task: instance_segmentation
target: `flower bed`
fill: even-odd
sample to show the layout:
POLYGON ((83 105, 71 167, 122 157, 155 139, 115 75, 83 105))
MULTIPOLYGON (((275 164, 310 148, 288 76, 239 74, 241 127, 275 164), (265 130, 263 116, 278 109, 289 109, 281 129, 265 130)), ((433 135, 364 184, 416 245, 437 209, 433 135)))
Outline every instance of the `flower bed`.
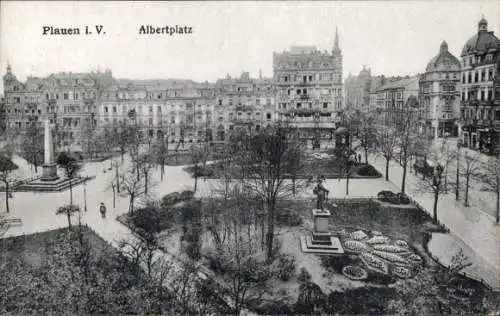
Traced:
POLYGON ((380 244, 387 244, 391 241, 390 240, 388 237, 382 236, 375 236, 365 241, 366 243, 371 245, 380 244))
POLYGON ((392 273, 396 276, 400 278, 405 279, 411 277, 411 272, 409 269, 402 267, 395 267, 392 269, 392 273))
POLYGON ((387 260, 391 262, 392 263, 408 264, 407 260, 397 254, 380 251, 372 251, 373 255, 375 255, 379 257, 387 260))
POLYGON ((354 232, 349 235, 350 239, 358 241, 360 241, 364 239, 368 238, 368 235, 362 231, 360 230, 354 232))
POLYGON ((408 252, 408 249, 402 248, 397 246, 384 244, 375 244, 374 246, 373 244, 373 249, 379 251, 394 253, 404 253, 408 252))
POLYGON ((367 245, 361 242, 353 240, 349 240, 344 243, 344 247, 345 249, 355 253, 362 253, 368 251, 369 249, 367 245))
POLYGON ((419 255, 415 254, 411 254, 407 256, 407 259, 411 262, 415 264, 421 264, 423 260, 419 255))
POLYGON ((408 249, 410 248, 407 242, 403 240, 397 240, 395 243, 396 246, 408 249))
POLYGON ((350 279, 355 280, 363 280, 367 278, 368 274, 366 270, 358 266, 345 266, 342 270, 343 275, 350 279))
POLYGON ((376 257, 369 253, 364 253, 360 255, 361 260, 362 260, 366 267, 377 272, 385 274, 388 274, 388 265, 380 259, 376 257))

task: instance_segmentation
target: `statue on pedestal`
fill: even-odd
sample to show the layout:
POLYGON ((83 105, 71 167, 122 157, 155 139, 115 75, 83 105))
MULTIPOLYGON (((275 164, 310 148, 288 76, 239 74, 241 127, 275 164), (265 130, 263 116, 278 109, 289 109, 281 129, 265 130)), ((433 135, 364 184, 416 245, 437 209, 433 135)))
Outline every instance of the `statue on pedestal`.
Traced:
POLYGON ((327 197, 329 192, 329 190, 324 187, 322 183, 323 181, 322 179, 318 179, 318 183, 314 189, 313 188, 313 192, 317 197, 317 202, 316 200, 317 206, 316 208, 322 211, 323 211, 324 207, 323 205, 324 201, 327 197))

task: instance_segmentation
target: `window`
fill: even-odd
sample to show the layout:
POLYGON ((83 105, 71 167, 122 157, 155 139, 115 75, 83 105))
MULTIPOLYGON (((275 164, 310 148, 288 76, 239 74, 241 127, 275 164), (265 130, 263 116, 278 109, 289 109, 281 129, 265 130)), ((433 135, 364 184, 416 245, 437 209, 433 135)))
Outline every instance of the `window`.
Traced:
POLYGON ((271 113, 266 113, 266 119, 269 120, 271 119, 271 113))
POLYGON ((468 74, 468 82, 466 83, 472 83, 472 76, 470 72, 468 74))
POLYGON ((309 77, 309 81, 312 82, 313 81, 313 77, 311 74, 309 77))
POLYGON ((488 79, 489 81, 493 80, 493 69, 490 68, 488 71, 488 79))
POLYGON ((485 91, 483 90, 481 90, 481 99, 479 100, 484 101, 485 91))
POLYGON ((327 108, 328 107, 328 103, 326 102, 323 103, 323 108, 327 108))
POLYGON ((485 79, 486 75, 484 68, 481 73, 481 81, 485 81, 486 77, 485 79))
POLYGON ((285 76, 284 79, 285 82, 288 82, 288 76, 285 76))
POLYGON ((296 92, 297 95, 300 95, 301 93, 301 89, 297 89, 296 92))
POLYGON ((74 98, 76 100, 80 99, 79 98, 79 93, 75 93, 74 98))
POLYGON ((64 100, 68 100, 68 93, 63 93, 63 98, 64 100))
POLYGON ((113 106, 113 113, 117 113, 117 110, 116 106, 113 106))
POLYGON ((297 103, 296 107, 297 109, 301 108, 301 103, 297 103))
POLYGON ((489 90, 488 93, 487 100, 490 101, 491 101, 493 97, 492 90, 489 90))
POLYGON ((478 73, 476 70, 474 78, 474 82, 477 83, 478 81, 478 73))
POLYGON ((106 105, 104 108, 104 112, 107 113, 108 113, 108 108, 106 105))

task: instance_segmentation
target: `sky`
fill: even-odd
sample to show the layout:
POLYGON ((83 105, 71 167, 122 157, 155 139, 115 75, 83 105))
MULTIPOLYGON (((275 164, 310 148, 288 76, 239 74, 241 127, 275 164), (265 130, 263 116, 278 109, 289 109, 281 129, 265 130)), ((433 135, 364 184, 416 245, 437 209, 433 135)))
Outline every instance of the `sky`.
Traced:
MULTIPOLYGON (((371 68, 372 74, 397 75, 410 75, 423 72, 429 60, 438 54, 441 41, 446 40, 451 53, 458 57, 465 42, 477 32, 477 24, 483 14, 488 22, 488 29, 499 35, 500 1, 356 1, 312 2, 290 1, 268 2, 122 2, 0 1, 0 68, 3 75, 9 62, 18 79, 25 81, 27 76, 45 76, 58 71, 75 72, 103 71, 107 68, 111 69, 114 77, 136 79, 178 78, 212 82, 229 74, 234 77, 247 70, 252 77, 258 77, 260 69, 264 77, 272 77, 273 51, 281 52, 295 45, 313 45, 322 51, 333 49, 336 26, 343 55, 344 78, 350 73, 357 75, 364 65, 371 68), (158 35, 138 34, 142 25, 192 27, 192 34, 158 35), (59 28, 80 28, 80 35, 42 35, 44 26, 59 28), (103 25, 102 34, 96 34, 95 25, 103 25), (84 35, 86 25, 94 32, 90 35, 84 35)), ((1 92, 4 84, 0 83, 1 92)))

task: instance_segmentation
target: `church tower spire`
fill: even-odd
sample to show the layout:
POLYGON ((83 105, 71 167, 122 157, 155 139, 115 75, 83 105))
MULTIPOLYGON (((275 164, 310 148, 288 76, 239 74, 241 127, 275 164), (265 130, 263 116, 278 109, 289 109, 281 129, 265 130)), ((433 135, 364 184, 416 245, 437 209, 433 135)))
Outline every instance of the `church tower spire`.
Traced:
POLYGON ((341 50, 340 48, 339 41, 338 28, 336 27, 335 33, 334 46, 332 52, 334 54, 341 54, 341 50))

